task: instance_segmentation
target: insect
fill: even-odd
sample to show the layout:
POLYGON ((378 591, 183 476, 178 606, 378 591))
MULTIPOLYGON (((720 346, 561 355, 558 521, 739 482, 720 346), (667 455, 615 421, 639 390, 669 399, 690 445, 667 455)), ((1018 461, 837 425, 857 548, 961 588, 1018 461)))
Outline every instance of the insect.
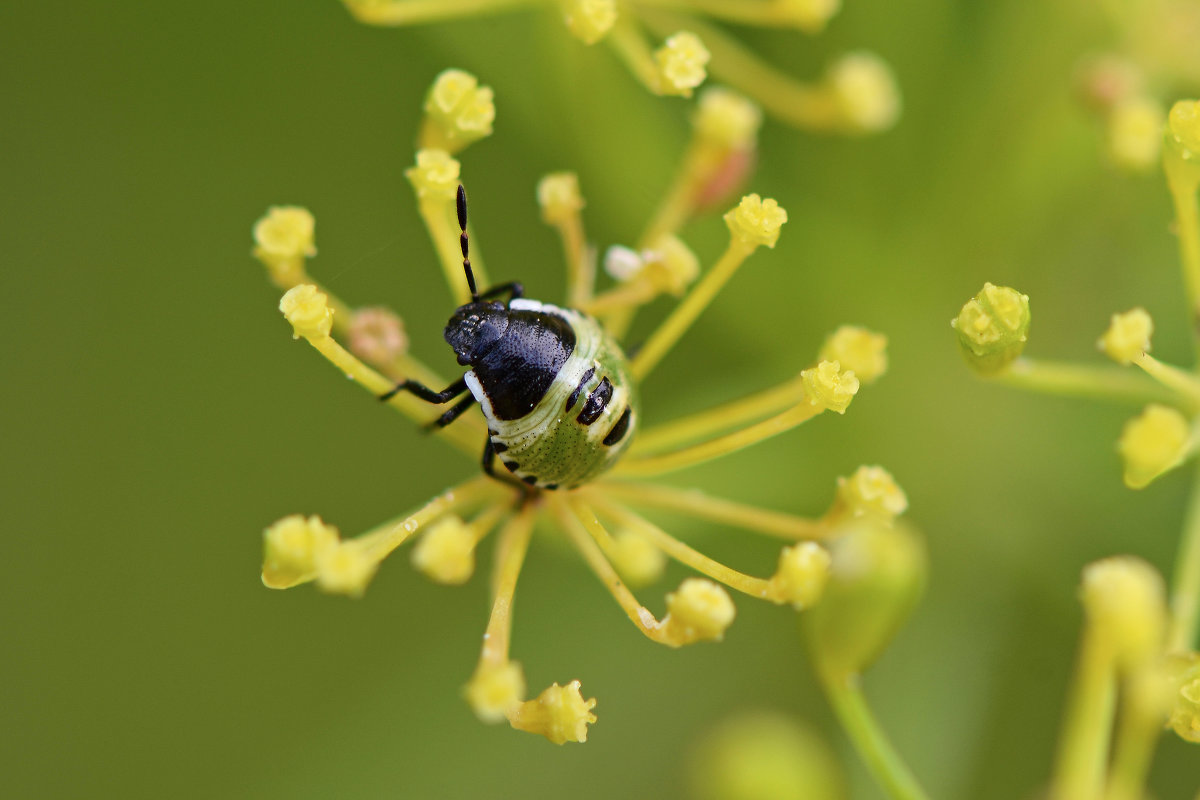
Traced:
POLYGON ((451 423, 478 402, 489 427, 482 457, 483 471, 493 477, 496 457, 520 482, 543 489, 574 488, 594 478, 614 464, 633 437, 637 424, 637 400, 623 351, 594 318, 578 311, 524 298, 520 282, 503 283, 478 293, 468 254, 466 193, 461 184, 456 195, 463 266, 472 300, 456 309, 444 330, 444 338, 456 354, 459 365, 472 368, 440 392, 408 379, 380 397, 383 401, 404 390, 430 403, 443 404, 464 396, 431 424, 441 428, 451 423), (507 303, 496 300, 507 295, 507 303))

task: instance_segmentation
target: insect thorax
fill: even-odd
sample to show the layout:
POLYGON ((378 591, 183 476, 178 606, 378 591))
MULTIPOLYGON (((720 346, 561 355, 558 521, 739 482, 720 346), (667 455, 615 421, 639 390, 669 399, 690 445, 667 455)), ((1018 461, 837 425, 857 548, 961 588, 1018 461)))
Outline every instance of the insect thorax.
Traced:
POLYGON ((524 482, 546 488, 571 488, 592 479, 613 465, 633 437, 637 423, 637 404, 624 353, 595 320, 576 311, 525 299, 513 300, 508 307, 526 324, 509 327, 491 364, 479 364, 466 375, 467 385, 484 412, 494 450, 505 467, 524 482), (548 336, 557 338, 557 349, 551 346, 548 336))

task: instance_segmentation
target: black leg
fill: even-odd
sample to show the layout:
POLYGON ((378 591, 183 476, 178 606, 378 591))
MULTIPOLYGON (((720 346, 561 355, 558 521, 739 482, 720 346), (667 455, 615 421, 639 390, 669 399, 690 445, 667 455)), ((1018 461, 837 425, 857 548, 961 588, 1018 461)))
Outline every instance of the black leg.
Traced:
POLYGON ((479 300, 486 300, 494 298, 507 293, 510 295, 509 300, 515 299, 523 297, 523 285, 518 282, 511 282, 491 287, 479 296, 479 300))
POLYGON ((436 392, 415 381, 406 380, 399 383, 391 390, 378 397, 382 401, 386 401, 402 391, 408 391, 421 399, 434 404, 443 404, 463 393, 466 389, 465 377, 457 380, 441 392, 436 392))
POLYGON ((495 478, 494 467, 495 453, 490 436, 485 441, 482 457, 482 470, 489 476, 495 478))
POLYGON ((462 399, 448 410, 439 418, 427 424, 426 428, 441 428, 446 426, 454 421, 473 405, 476 401, 473 395, 469 394, 462 399))

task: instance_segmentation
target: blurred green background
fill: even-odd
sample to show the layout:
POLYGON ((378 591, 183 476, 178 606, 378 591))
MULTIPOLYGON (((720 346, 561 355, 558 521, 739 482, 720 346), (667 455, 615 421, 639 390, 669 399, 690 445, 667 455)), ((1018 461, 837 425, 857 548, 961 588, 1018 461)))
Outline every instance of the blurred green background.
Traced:
MULTIPOLYGON (((404 315, 416 352, 443 371, 453 364, 439 331, 452 308, 402 172, 410 163, 423 92, 440 69, 462 66, 497 90, 496 134, 462 155, 479 247, 496 279, 522 279, 534 297, 556 300, 563 289, 558 242, 538 218, 533 186, 550 169, 579 171, 590 238, 602 246, 633 241, 673 169, 687 135, 686 102, 649 97, 603 47, 585 49, 551 15, 532 11, 409 30, 374 30, 353 22, 337 2, 7 3, 0 5, 4 253, 3 509, 0 793, 7 797, 462 797, 685 798, 688 752, 705 729, 741 708, 776 708, 811 722, 845 758, 854 797, 878 797, 809 677, 790 611, 738 598, 739 618, 723 643, 669 651, 639 636, 574 554, 545 537, 535 542, 518 591, 514 650, 533 688, 579 678, 600 716, 586 745, 557 748, 539 738, 479 724, 458 695, 472 668, 489 607, 482 579, 456 590, 431 585, 393 556, 361 602, 260 586, 260 530, 288 512, 318 513, 350 535, 416 505, 476 469, 341 378, 306 345, 293 341, 260 266, 250 259, 250 227, 270 203, 305 203, 318 218, 315 274, 351 303, 387 303, 404 315)), ((820 513, 838 476, 865 462, 887 465, 905 489, 932 556, 930 591, 911 622, 866 680, 887 730, 936 798, 1030 797, 1048 775, 1080 618, 1075 596, 1080 567, 1101 556, 1130 551, 1170 570, 1188 477, 1173 474, 1137 494, 1123 488, 1113 442, 1131 409, 1015 393, 971 378, 946 323, 985 280, 1014 285, 1033 297, 1032 355, 1100 360, 1093 347, 1111 312, 1142 304, 1156 316, 1156 353, 1187 364, 1189 344, 1163 181, 1119 175, 1103 165, 1097 129, 1071 98, 1077 59, 1112 42, 1083 3, 851 0, 822 37, 747 30, 744 40, 796 76, 814 76, 833 55, 865 46, 890 61, 905 92, 904 118, 891 134, 859 141, 810 136, 768 121, 752 189, 777 198, 791 216, 776 250, 757 254, 642 390, 651 423, 781 381, 809 363, 825 333, 848 321, 888 333, 893 368, 842 417, 830 415, 758 447, 674 477, 672 482, 796 512, 820 513)), ((770 571, 778 544, 678 521, 670 529, 747 571, 770 571)), ((1200 778, 1196 748, 1164 736, 1151 783, 1162 800, 1191 797, 1200 778)), ((685 237, 709 264, 726 236, 717 216, 690 225, 685 237)), ((656 612, 682 572, 639 594, 656 612)))

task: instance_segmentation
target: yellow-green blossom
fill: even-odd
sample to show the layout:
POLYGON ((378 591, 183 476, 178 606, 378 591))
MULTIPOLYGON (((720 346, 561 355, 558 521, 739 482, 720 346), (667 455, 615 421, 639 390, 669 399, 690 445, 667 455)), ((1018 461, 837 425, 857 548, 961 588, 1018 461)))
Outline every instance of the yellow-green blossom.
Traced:
POLYGON ((537 185, 537 197, 543 220, 549 224, 561 224, 582 210, 585 205, 580 189, 577 174, 570 172, 556 172, 544 176, 537 185))
POLYGON ((1118 449, 1124 463, 1124 479, 1129 488, 1142 489, 1163 473, 1179 465, 1187 457, 1190 432, 1187 419, 1176 409, 1151 403, 1141 415, 1130 420, 1125 426, 1119 442, 1118 449))
POLYGON ((1153 330, 1153 320, 1144 308, 1134 308, 1127 312, 1112 315, 1110 326, 1098 343, 1099 348, 1115 361, 1121 364, 1128 364, 1144 352, 1149 352, 1153 330))
POLYGON ((495 723, 503 721, 522 703, 525 693, 525 680, 520 664, 511 661, 495 662, 484 661, 480 663, 477 669, 463 691, 468 704, 480 720, 487 723, 495 723))
POLYGON ((280 300, 279 309, 293 326, 294 331, 293 338, 297 339, 302 337, 309 339, 328 337, 332 328, 333 310, 329 306, 327 296, 311 284, 301 284, 287 291, 280 300))
POLYGON ((267 268, 272 280, 282 289, 289 289, 304 279, 304 260, 315 256, 317 251, 314 242, 315 220, 307 209, 297 206, 273 206, 253 227, 255 246, 253 253, 267 268))
POLYGON ((1007 287, 1001 287, 986 282, 977 296, 965 304, 951 325, 958 333, 962 351, 969 365, 981 374, 988 375, 1001 371, 1020 355, 1026 344, 1031 319, 1028 296, 1007 287))
POLYGON ((707 88, 700 94, 696 110, 692 118, 692 124, 698 136, 715 146, 731 150, 746 150, 754 147, 762 120, 762 113, 759 106, 740 94, 726 88, 713 86, 707 88))
POLYGON ((433 581, 454 586, 466 582, 474 572, 475 533, 456 515, 447 515, 424 534, 413 549, 412 560, 414 566, 433 581))
POLYGON ((725 631, 734 620, 736 609, 725 589, 710 580, 698 578, 687 578, 674 593, 666 597, 668 613, 662 622, 665 639, 674 646, 702 641, 721 641, 725 631))
POLYGON ((423 133, 422 148, 441 148, 452 155, 473 142, 490 135, 495 117, 495 108, 492 89, 478 84, 477 77, 460 69, 448 69, 438 75, 427 96, 424 107, 428 124, 423 133))
POLYGON ((1180 736, 1187 741, 1200 744, 1200 654, 1193 652, 1172 656, 1168 663, 1170 687, 1172 691, 1168 725, 1180 736))
POLYGON ((533 700, 523 702, 509 713, 510 724, 516 729, 542 735, 555 744, 561 745, 567 742, 586 743, 589 724, 595 723, 597 718, 591 711, 596 705, 595 698, 584 700, 581 693, 581 684, 577 679, 564 686, 554 683, 533 700))
POLYGON ((850 133, 870 133, 885 130, 893 126, 900 114, 900 96, 891 70, 883 60, 871 53, 856 52, 845 55, 831 66, 826 77, 826 84, 838 110, 841 124, 850 133))
POLYGON ((856 378, 863 384, 871 384, 886 372, 888 364, 887 355, 887 337, 860 327, 847 325, 840 327, 833 333, 827 337, 819 353, 819 359, 823 361, 836 361, 845 369, 853 372, 856 378))
POLYGON ((904 513, 907 508, 907 497, 889 472, 880 466, 860 466, 851 476, 838 478, 838 496, 853 518, 870 515, 885 521, 890 520, 904 513))
POLYGON ((764 200, 755 192, 742 198, 738 206, 724 215, 726 223, 735 240, 750 248, 761 246, 773 248, 778 240, 782 225, 787 222, 787 213, 774 199, 768 198, 764 200))
POLYGON ((317 516, 290 515, 276 522, 264 531, 264 554, 262 570, 262 582, 270 588, 283 589, 311 579, 315 573, 318 553, 337 546, 339 537, 336 528, 327 525, 317 516))
POLYGON ((616 22, 618 14, 616 0, 566 0, 564 8, 564 20, 570 32, 586 44, 594 44, 604 38, 616 22))
POLYGON ((417 152, 415 166, 406 170, 405 174, 416 190, 419 197, 435 196, 449 200, 454 198, 459 184, 460 164, 446 151, 439 149, 423 149, 417 152))
POLYGON ((408 350, 408 340, 401 319, 388 309, 380 307, 358 309, 354 312, 347 330, 348 347, 353 353, 369 363, 377 366, 389 364, 408 350))
POLYGON ((1081 587, 1081 601, 1094 631, 1108 642, 1120 663, 1127 668, 1144 664, 1162 654, 1167 617, 1165 587, 1157 571, 1143 560, 1130 556, 1118 556, 1091 563, 1084 569, 1081 587))
POLYGON ((818 602, 829 579, 831 559, 829 552, 815 542, 806 542, 782 549, 776 572, 770 580, 771 596, 782 602, 790 603, 796 610, 807 609, 818 602))
POLYGON ((660 91, 664 94, 690 97, 693 90, 703 82, 707 75, 705 67, 711 56, 702 41, 693 33, 682 31, 668 38, 662 47, 656 51, 654 55, 659 71, 660 91))
POLYGON ((316 553, 316 581, 319 588, 331 594, 340 594, 352 597, 361 597, 374 575, 379 563, 370 557, 355 542, 342 542, 334 546, 321 549, 316 553))
POLYGON ((1165 115, 1162 106, 1155 100, 1144 97, 1134 97, 1120 102, 1110 110, 1107 122, 1107 145, 1109 156, 1117 166, 1134 171, 1145 171, 1157 166, 1162 142, 1162 132, 1165 115))
POLYGON ((843 370, 837 361, 822 361, 814 368, 803 370, 801 376, 807 400, 812 405, 841 414, 844 413, 860 388, 860 384, 853 371, 843 370))

